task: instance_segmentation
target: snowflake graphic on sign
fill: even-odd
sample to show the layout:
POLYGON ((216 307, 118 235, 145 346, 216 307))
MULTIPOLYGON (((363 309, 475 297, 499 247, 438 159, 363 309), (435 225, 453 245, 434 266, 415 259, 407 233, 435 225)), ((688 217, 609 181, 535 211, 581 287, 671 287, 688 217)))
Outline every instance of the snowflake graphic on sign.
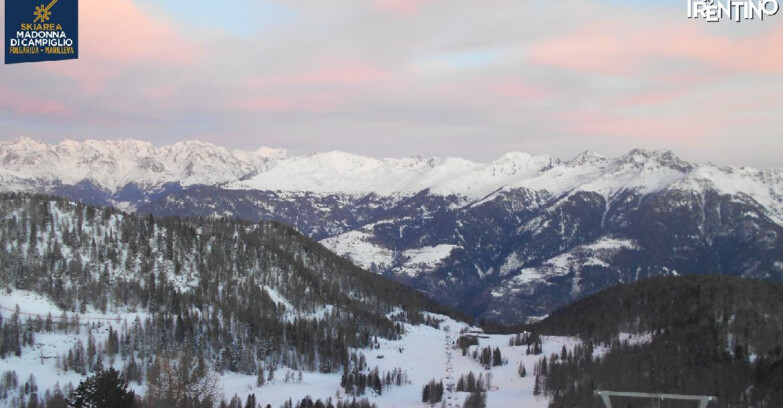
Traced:
POLYGON ((52 0, 49 4, 45 6, 43 5, 37 6, 34 13, 33 13, 36 17, 34 22, 39 22, 37 21, 45 22, 50 19, 51 15, 51 9, 58 0, 52 0))

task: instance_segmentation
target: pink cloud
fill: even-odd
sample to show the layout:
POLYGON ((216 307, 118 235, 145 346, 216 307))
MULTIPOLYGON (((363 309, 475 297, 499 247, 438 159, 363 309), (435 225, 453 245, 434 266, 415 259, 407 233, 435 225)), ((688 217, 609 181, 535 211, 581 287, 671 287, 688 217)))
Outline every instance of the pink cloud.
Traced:
POLYGON ((162 86, 157 86, 148 88, 144 91, 144 95, 149 98, 156 99, 166 99, 170 98, 176 94, 178 90, 177 87, 170 85, 164 85, 162 86))
POLYGON ((671 86, 680 86, 707 85, 717 83, 726 78, 727 73, 722 72, 718 72, 714 70, 705 70, 701 68, 682 68, 675 71, 660 74, 655 76, 653 83, 660 86, 670 85, 671 86))
POLYGON ((542 41, 532 45, 528 51, 528 58, 537 64, 587 73, 626 75, 645 68, 650 64, 672 58, 700 62, 714 68, 734 72, 768 73, 783 74, 783 48, 769 46, 783 42, 783 29, 769 30, 759 34, 737 38, 708 34, 703 27, 689 26, 680 24, 653 28, 630 26, 608 22, 602 24, 592 24, 567 35, 542 41))
POLYGON ((686 144, 690 142, 703 143, 701 139, 715 135, 725 131, 740 129, 745 123, 747 112, 734 115, 722 116, 710 111, 685 113, 681 112, 671 113, 643 114, 622 110, 606 110, 569 111, 552 114, 550 118, 560 131, 575 135, 607 138, 652 140, 686 144))
POLYGON ((783 43, 783 29, 779 28, 751 36, 736 38, 713 36, 708 35, 702 30, 688 28, 680 31, 671 47, 671 55, 698 60, 733 71, 742 72, 774 74, 783 74, 783 48, 769 45, 783 43))
POLYGON ((423 5, 428 0, 376 0, 379 7, 384 10, 400 15, 411 15, 416 13, 423 5))
POLYGON ((608 73, 613 74, 628 73, 632 61, 630 59, 628 45, 617 37, 605 33, 587 31, 567 36, 545 40, 533 45, 528 52, 529 58, 538 64, 588 73, 608 73))
POLYGON ((72 113, 71 109, 57 101, 39 98, 17 92, 7 87, 0 85, 0 109, 10 111, 18 115, 49 116, 66 116, 72 113))
POLYGON ((38 66, 49 72, 79 81, 87 92, 94 93, 102 91, 107 82, 135 66, 156 67, 181 67, 197 59, 194 45, 183 39, 174 27, 163 20, 149 15, 130 0, 83 0, 80 9, 80 59, 76 61, 38 64, 38 66))
POLYGON ((288 87, 334 85, 352 85, 385 81, 393 77, 391 73, 375 65, 362 63, 344 63, 333 65, 303 73, 288 75, 255 78, 250 80, 249 84, 254 87, 288 87))
POLYGON ((259 113, 303 113, 326 112, 336 110, 339 104, 339 99, 335 94, 320 93, 314 94, 288 96, 254 96, 243 98, 234 103, 234 108, 244 111, 259 113))
POLYGON ((531 86, 519 80, 502 80, 504 81, 499 81, 489 86, 490 93, 506 98, 517 100, 532 100, 541 98, 545 96, 545 92, 539 88, 531 86))
POLYGON ((570 134, 585 136, 616 138, 638 138, 675 141, 682 139, 702 137, 706 134, 704 130, 692 125, 690 119, 682 117, 676 118, 665 118, 633 117, 626 114, 614 116, 596 112, 566 112, 555 116, 558 121, 560 129, 570 134))
POLYGON ((651 90, 640 92, 630 96, 621 102, 621 104, 628 107, 637 106, 645 106, 662 104, 676 100, 688 94, 688 90, 681 88, 675 89, 651 90))
POLYGON ((142 62, 153 62, 174 65, 191 62, 194 56, 190 45, 186 44, 175 28, 163 20, 151 16, 129 0, 87 0, 82 8, 83 12, 81 16, 82 49, 97 58, 123 64, 130 64, 142 62))
POLYGON ((494 110, 504 108, 517 108, 521 105, 536 104, 554 96, 550 91, 537 86, 530 85, 521 79, 515 78, 488 79, 482 78, 460 78, 441 82, 421 94, 421 98, 439 106, 457 106, 461 108, 469 107, 477 111, 494 110))

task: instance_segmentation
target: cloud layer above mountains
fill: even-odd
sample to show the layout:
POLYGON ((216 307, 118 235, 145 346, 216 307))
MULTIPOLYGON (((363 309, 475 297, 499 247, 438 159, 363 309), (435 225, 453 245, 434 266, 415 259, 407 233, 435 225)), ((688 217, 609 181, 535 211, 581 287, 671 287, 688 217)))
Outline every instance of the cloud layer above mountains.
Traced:
POLYGON ((176 0, 81 0, 80 61, 4 66, 0 78, 0 140, 11 140, 23 135, 49 141, 134 137, 160 144, 186 139, 198 139, 241 148, 278 145, 296 153, 337 149, 375 156, 450 155, 486 160, 512 150, 569 157, 586 148, 614 156, 635 147, 675 149, 687 159, 780 168, 783 92, 783 38, 783 14, 752 22, 711 24, 687 18, 684 1, 639 2, 569 0, 556 2, 503 0, 347 0, 336 2, 293 0, 228 0, 219 4, 176 0))

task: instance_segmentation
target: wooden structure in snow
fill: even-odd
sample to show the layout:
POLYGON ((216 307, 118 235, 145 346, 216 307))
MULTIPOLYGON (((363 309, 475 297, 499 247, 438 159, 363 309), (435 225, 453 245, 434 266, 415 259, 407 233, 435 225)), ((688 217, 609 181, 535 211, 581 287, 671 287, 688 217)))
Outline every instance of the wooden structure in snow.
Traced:
POLYGON ((685 400, 696 401, 699 403, 698 408, 707 408, 709 403, 713 401, 717 401, 717 397, 709 396, 688 395, 674 394, 651 393, 631 392, 599 391, 596 391, 595 394, 601 397, 606 408, 612 408, 610 397, 618 397, 635 398, 650 399, 653 403, 653 407, 660 406, 660 402, 664 400, 685 400))

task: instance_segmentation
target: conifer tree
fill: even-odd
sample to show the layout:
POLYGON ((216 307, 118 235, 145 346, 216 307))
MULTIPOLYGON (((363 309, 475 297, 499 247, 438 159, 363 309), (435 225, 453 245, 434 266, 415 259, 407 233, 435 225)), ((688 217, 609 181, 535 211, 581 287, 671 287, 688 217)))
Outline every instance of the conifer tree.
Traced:
POLYGON ((74 392, 70 395, 67 401, 68 408, 135 408, 135 392, 127 390, 128 384, 127 380, 116 370, 111 368, 108 370, 99 372, 81 382, 74 392))

